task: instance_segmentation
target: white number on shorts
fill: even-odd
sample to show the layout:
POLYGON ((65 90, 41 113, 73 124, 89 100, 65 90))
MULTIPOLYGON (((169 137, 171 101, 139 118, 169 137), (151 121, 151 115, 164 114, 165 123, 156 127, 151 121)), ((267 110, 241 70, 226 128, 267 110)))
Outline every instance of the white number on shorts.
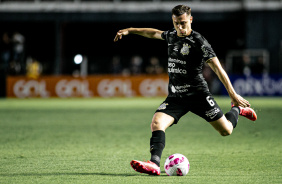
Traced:
POLYGON ((206 97, 207 102, 211 105, 209 106, 214 106, 215 104, 213 100, 209 98, 211 97, 209 96, 206 97))

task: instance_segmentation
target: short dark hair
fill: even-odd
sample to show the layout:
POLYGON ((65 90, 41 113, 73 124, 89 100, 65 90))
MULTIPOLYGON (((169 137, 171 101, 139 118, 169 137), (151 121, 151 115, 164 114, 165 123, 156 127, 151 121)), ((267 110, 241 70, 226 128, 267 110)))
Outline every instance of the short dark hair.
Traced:
POLYGON ((178 16, 182 15, 186 13, 188 14, 186 15, 191 15, 191 8, 189 6, 183 5, 179 5, 175 6, 172 10, 172 14, 178 16))

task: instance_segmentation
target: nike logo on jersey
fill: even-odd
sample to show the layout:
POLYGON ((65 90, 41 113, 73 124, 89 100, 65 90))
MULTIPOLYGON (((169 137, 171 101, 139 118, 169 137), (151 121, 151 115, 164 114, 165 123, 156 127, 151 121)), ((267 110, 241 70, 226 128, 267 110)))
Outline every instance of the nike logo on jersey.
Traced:
POLYGON ((194 42, 192 35, 191 37, 187 37, 185 38, 193 43, 195 43, 195 40, 194 42))
POLYGON ((174 45, 169 43, 168 42, 168 46, 174 45))
POLYGON ((176 45, 173 50, 177 52, 178 52, 178 49, 176 45))

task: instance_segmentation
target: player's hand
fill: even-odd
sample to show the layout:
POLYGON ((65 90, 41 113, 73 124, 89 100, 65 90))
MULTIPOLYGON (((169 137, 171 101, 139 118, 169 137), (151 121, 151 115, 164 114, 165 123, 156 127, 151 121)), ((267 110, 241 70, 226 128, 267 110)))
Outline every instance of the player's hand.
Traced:
POLYGON ((114 39, 114 42, 118 41, 120 38, 121 40, 123 35, 128 35, 129 33, 128 29, 122 29, 124 30, 119 30, 116 35, 114 39))
POLYGON ((239 95, 237 93, 234 98, 231 98, 231 102, 235 105, 234 106, 246 107, 250 107, 251 106, 249 102, 245 99, 239 95))

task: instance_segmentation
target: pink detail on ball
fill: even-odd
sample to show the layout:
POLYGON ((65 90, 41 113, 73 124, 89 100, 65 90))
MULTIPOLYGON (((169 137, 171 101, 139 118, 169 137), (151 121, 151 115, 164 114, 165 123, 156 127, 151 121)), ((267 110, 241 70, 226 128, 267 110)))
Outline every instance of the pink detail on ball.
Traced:
MULTIPOLYGON (((184 162, 184 157, 180 158, 182 159, 177 158, 172 161, 167 165, 165 167, 166 171, 167 170, 175 165, 179 164, 180 163, 184 162)), ((168 158, 171 159, 170 157, 174 158, 173 157, 175 156, 172 155, 168 158)))
POLYGON ((178 167, 176 172, 177 174, 177 176, 183 176, 183 173, 182 172, 178 167))
POLYGON ((174 155, 170 155, 172 156, 169 156, 169 160, 170 159, 174 158, 174 155))
POLYGON ((179 164, 180 160, 181 159, 177 158, 174 160, 174 165, 175 165, 179 164))

